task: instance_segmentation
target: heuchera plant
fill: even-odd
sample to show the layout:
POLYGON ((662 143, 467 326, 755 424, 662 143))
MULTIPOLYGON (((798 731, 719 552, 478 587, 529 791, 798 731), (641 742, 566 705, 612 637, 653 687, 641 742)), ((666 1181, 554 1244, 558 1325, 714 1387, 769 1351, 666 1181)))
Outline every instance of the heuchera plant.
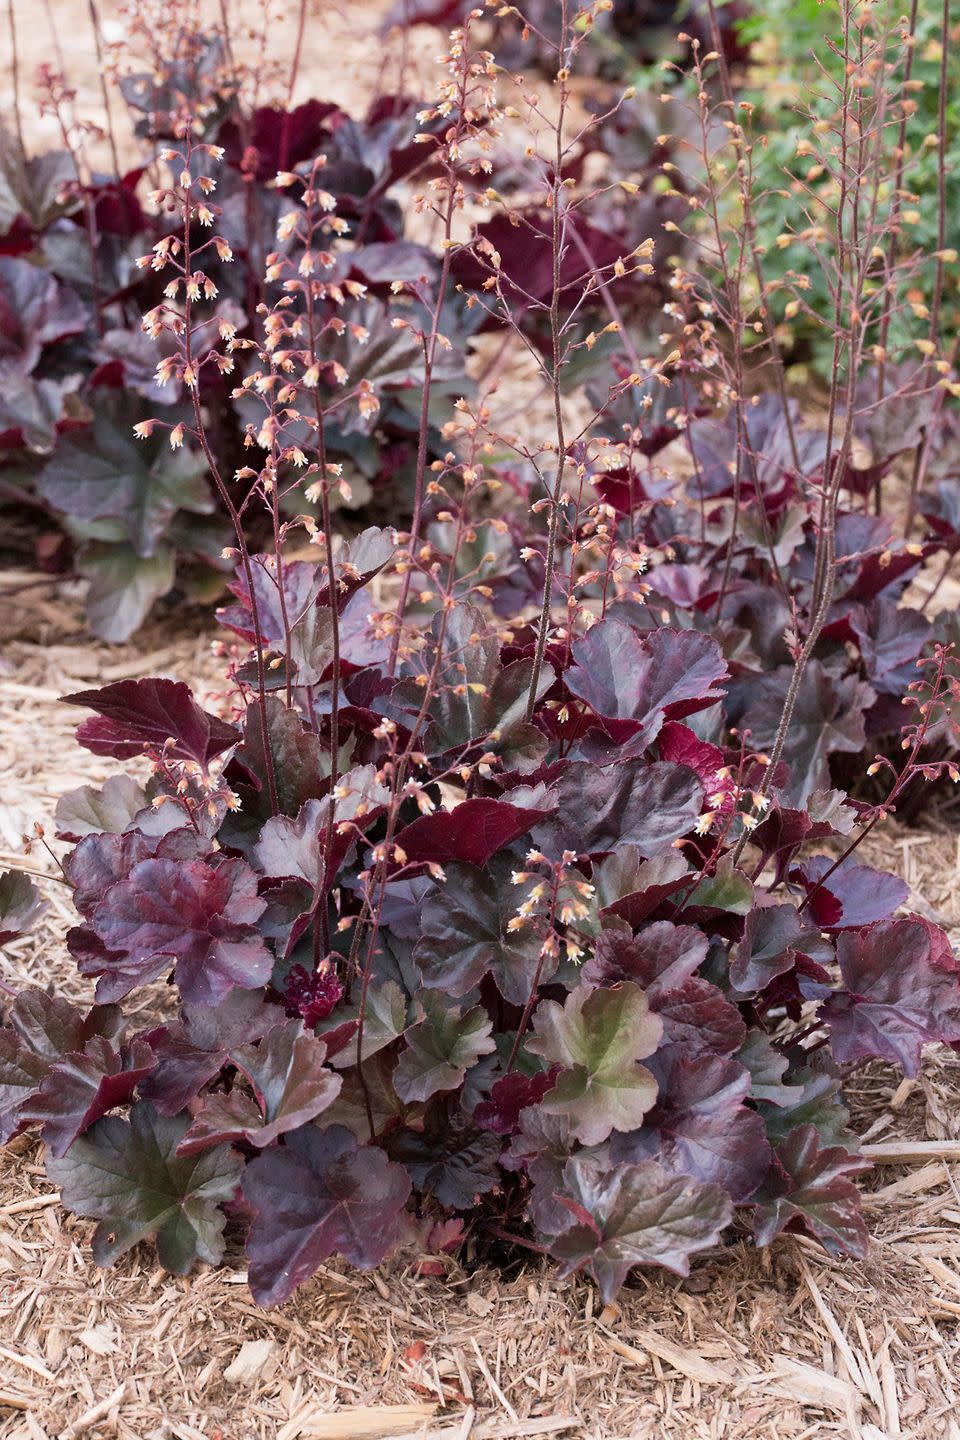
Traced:
MULTIPOLYGON (((849 1069, 878 1058, 916 1075, 925 1043, 960 1044, 960 968, 943 931, 910 912, 907 886, 861 862, 856 849, 921 779, 956 778, 954 717, 960 690, 951 647, 896 602, 918 556, 853 501, 852 412, 810 436, 778 396, 716 419, 691 384, 710 356, 702 324, 661 362, 612 361, 590 425, 568 434, 561 394, 565 369, 595 347, 580 318, 600 293, 607 315, 648 246, 564 278, 562 264, 581 216, 565 209, 564 159, 542 166, 551 225, 525 227, 549 248, 551 284, 519 315, 509 307, 519 284, 488 235, 461 246, 454 223, 497 135, 491 56, 454 34, 438 102, 420 115, 434 161, 428 202, 443 228, 445 260, 430 286, 397 281, 398 331, 412 335, 427 374, 444 349, 449 281, 540 359, 556 431, 500 464, 492 386, 455 406, 436 456, 422 446, 432 391, 424 385, 410 529, 335 536, 329 505, 342 477, 327 448, 330 430, 377 406, 366 377, 334 369, 353 315, 336 197, 316 154, 276 176, 279 216, 256 338, 211 325, 203 304, 212 267, 230 256, 211 182, 219 148, 181 121, 164 152, 171 178, 158 200, 183 219, 151 252, 165 290, 144 321, 185 395, 183 419, 151 414, 139 433, 198 448, 234 530, 232 600, 221 612, 229 698, 216 715, 173 679, 127 680, 64 697, 89 711, 77 739, 96 754, 140 767, 62 798, 56 818, 79 922, 67 939, 80 973, 97 985, 89 1013, 35 988, 15 995, 0 1040, 0 1136, 38 1126, 65 1206, 97 1222, 93 1254, 105 1264, 152 1236, 162 1263, 177 1273, 223 1257, 228 1219, 244 1234, 251 1290, 261 1305, 281 1304, 333 1254, 368 1269, 398 1249, 421 1255, 454 1247, 467 1229, 549 1254, 562 1274, 589 1273, 609 1300, 635 1265, 658 1264, 685 1275, 694 1254, 747 1231, 761 1244, 800 1230, 837 1254, 863 1255, 868 1241, 854 1180, 864 1166, 839 1090, 849 1069), (207 375, 224 378, 249 417, 245 466, 226 478, 201 396, 207 375), (891 729, 901 736, 899 763, 879 754, 871 803, 837 784, 843 760, 891 729), (681 436, 695 463, 669 487, 653 459, 681 436), (266 555, 251 548, 243 520, 255 501, 275 542, 266 555), (290 517, 281 502, 296 488, 317 509, 290 517), (763 581, 768 563, 780 576, 776 604, 763 581), (884 696, 909 704, 893 723, 884 696), (517 497, 542 520, 517 519, 517 497)), ((37 909, 29 881, 0 879, 0 939, 20 934, 37 909)), ((680 282, 677 308, 701 302, 680 282)))

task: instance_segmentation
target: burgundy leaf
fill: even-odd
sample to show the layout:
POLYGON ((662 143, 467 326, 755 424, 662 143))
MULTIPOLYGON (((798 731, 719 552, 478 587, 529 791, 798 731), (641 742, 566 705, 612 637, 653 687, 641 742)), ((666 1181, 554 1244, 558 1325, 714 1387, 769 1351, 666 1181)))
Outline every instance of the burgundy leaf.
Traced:
POLYGON ((665 718, 679 719, 722 698, 719 685, 727 676, 727 665, 714 639, 698 632, 657 629, 642 635, 618 619, 606 618, 595 625, 573 648, 574 665, 564 676, 566 687, 606 721, 630 722, 610 731, 617 738, 640 737, 633 742, 647 746, 657 737, 665 718))
POLYGON ((677 988, 651 997, 651 1008, 663 1022, 663 1043, 681 1046, 691 1055, 703 1054, 729 1056, 738 1049, 746 1037, 747 1027, 737 1007, 729 1002, 718 988, 702 977, 692 976, 677 988))
POLYGON ((821 1148, 817 1131, 813 1125, 801 1125, 776 1150, 768 1175, 755 1198, 754 1234, 758 1245, 768 1245, 784 1230, 802 1231, 813 1236, 833 1255, 849 1254, 862 1259, 868 1251, 868 1236, 860 1208, 859 1194, 850 1177, 871 1168, 868 1162, 840 1147, 821 1148))
POLYGON ((396 837, 396 844, 410 863, 434 861, 444 864, 455 860, 481 868, 498 852, 525 834, 551 813, 551 809, 528 809, 491 798, 479 797, 465 800, 450 811, 439 810, 430 815, 420 817, 404 828, 396 837))
POLYGON ((853 1063, 870 1058, 881 1058, 900 1065, 909 1077, 918 1074, 923 1044, 938 1041, 950 1043, 960 1040, 960 969, 945 933, 925 920, 914 916, 903 919, 882 921, 860 931, 843 932, 837 942, 837 957, 846 991, 833 994, 822 1006, 819 1013, 828 1026, 833 1054, 840 1063, 853 1063))
POLYGON ((376 822, 390 801, 390 792, 379 782, 374 765, 355 767, 341 778, 338 784, 331 825, 329 798, 307 800, 295 819, 283 815, 271 817, 264 825, 253 852, 265 875, 272 877, 301 877, 318 893, 326 892, 333 883, 345 857, 360 834, 376 822), (329 853, 325 845, 330 835, 329 853))
POLYGON ((446 871, 446 879, 424 900, 421 912, 421 935, 413 955, 428 990, 439 990, 458 998, 468 994, 489 972, 504 999, 521 1006, 525 1003, 539 967, 542 982, 550 981, 556 970, 556 957, 546 957, 541 964, 541 941, 531 926, 510 930, 510 921, 530 892, 530 884, 512 885, 510 858, 501 855, 484 869, 453 862, 446 871))
POLYGON ((615 1163, 639 1163, 650 1158, 659 1162, 668 1173, 719 1184, 739 1204, 749 1199, 766 1175, 771 1159, 763 1118, 744 1104, 752 1080, 748 1071, 733 1060, 711 1056, 689 1056, 673 1045, 650 1062, 659 1086, 658 1100, 640 1130, 627 1135, 615 1134, 611 1141, 611 1160, 615 1163))
POLYGON ((401 1219, 412 1184, 402 1166, 391 1163, 381 1149, 359 1146, 352 1133, 339 1125, 322 1130, 310 1124, 289 1135, 283 1148, 270 1150, 254 1159, 244 1170, 243 1196, 255 1213, 247 1241, 249 1283, 256 1302, 269 1307, 283 1302, 336 1252, 360 1269, 371 1269, 380 1263, 399 1237, 401 1219))
POLYGON ((441 1204, 464 1210, 478 1205, 481 1196, 497 1188, 500 1182, 499 1160, 501 1143, 493 1134, 473 1128, 457 1128, 441 1116, 429 1117, 421 1131, 404 1129, 391 1132, 388 1138, 389 1153, 409 1171, 417 1190, 430 1195, 441 1204))
POLYGON ((117 1006, 95 1006, 85 1015, 66 1000, 51 995, 31 986, 20 993, 10 1011, 7 1025, 0 1030, 0 1142, 9 1139, 19 1128, 21 1106, 36 1095, 49 1072, 65 1057, 83 1051, 91 1037, 101 1036, 110 1041, 118 1040, 124 1028, 124 1021, 117 1006))
POLYGON ((255 924, 265 909, 265 901, 257 895, 257 876, 243 860, 225 859, 216 868, 199 861, 184 864, 162 859, 147 859, 134 866, 128 877, 112 887, 93 913, 92 926, 98 937, 117 959, 91 970, 98 975, 97 999, 115 1000, 173 967, 182 997, 190 1005, 212 1005, 223 1001, 233 988, 254 989, 266 984, 274 962, 255 924))
POLYGON ((656 997, 676 988, 693 975, 707 957, 707 938, 693 927, 662 921, 653 923, 639 930, 635 936, 618 929, 602 930, 597 938, 593 954, 584 964, 582 973, 585 984, 612 986, 622 980, 633 980, 645 990, 653 1004, 656 997))
POLYGON ((475 1109, 473 1118, 477 1126, 498 1135, 507 1136, 514 1134, 518 1128, 521 1111, 538 1103, 553 1085, 560 1067, 555 1067, 529 1075, 514 1070, 498 1079, 492 1088, 489 1099, 482 1101, 475 1109))
POLYGON ((164 1115, 174 1115, 183 1110, 220 1071, 236 1048, 259 1040, 278 1023, 281 1013, 278 1006, 265 1004, 260 994, 235 989, 216 1007, 184 1006, 182 1020, 143 1035, 154 1051, 158 1064, 141 1085, 141 1093, 164 1115))
POLYGON ((185 683, 162 678, 123 680, 97 690, 86 690, 63 697, 63 702, 96 710, 97 717, 83 722, 77 732, 77 740, 94 754, 123 759, 141 755, 146 747, 161 750, 168 739, 175 741, 169 753, 175 758, 196 761, 205 771, 211 760, 235 744, 240 737, 237 729, 199 707, 185 683))
POLYGON ((274 1143, 281 1135, 300 1128, 326 1110, 341 1090, 342 1078, 324 1066, 326 1046, 305 1030, 299 1020, 288 1020, 274 1027, 258 1044, 246 1044, 230 1052, 229 1061, 247 1078, 253 1090, 253 1099, 236 1086, 228 1093, 217 1092, 207 1097, 178 1148, 178 1154, 192 1154, 224 1142, 244 1141, 262 1150, 274 1143))
POLYGON ((754 908, 745 919, 743 936, 731 950, 730 965, 730 980, 735 989, 742 994, 756 993, 764 989, 775 977, 793 968, 795 960, 795 947, 801 946, 805 932, 795 905, 785 904, 754 908))
POLYGON ((836 835, 849 834, 856 822, 857 812, 853 806, 846 803, 846 797, 841 791, 820 791, 810 795, 805 810, 786 809, 774 801, 767 816, 750 835, 750 844, 760 851, 763 863, 774 862, 774 880, 777 885, 782 884, 792 860, 802 844, 836 835))
POLYGON ((328 1018, 343 996, 343 987, 332 964, 322 963, 313 973, 308 973, 304 966, 299 964, 293 965, 287 975, 283 995, 287 1015, 291 1017, 299 1016, 307 1029, 311 1029, 322 1021, 328 1018))
POLYGON ((63 1156, 76 1138, 110 1110, 129 1101, 137 1085, 155 1065, 155 1059, 150 1046, 141 1040, 135 1040, 127 1054, 123 1054, 104 1036, 92 1036, 82 1052, 67 1055, 48 1072, 37 1093, 26 1101, 20 1111, 20 1122, 42 1123, 42 1137, 54 1157, 63 1156))
MULTIPOLYGON (((791 724, 783 750, 783 759, 789 768, 789 779, 783 791, 787 802, 800 808, 814 791, 828 787, 830 782, 829 757, 836 753, 858 753, 866 744, 865 713, 876 701, 876 692, 855 676, 839 679, 832 675, 819 660, 811 660, 804 669, 791 724)), ((757 749, 772 749, 782 717, 785 697, 793 675, 793 666, 786 666, 761 677, 755 698, 741 720, 741 728, 751 732, 751 745, 757 749)))

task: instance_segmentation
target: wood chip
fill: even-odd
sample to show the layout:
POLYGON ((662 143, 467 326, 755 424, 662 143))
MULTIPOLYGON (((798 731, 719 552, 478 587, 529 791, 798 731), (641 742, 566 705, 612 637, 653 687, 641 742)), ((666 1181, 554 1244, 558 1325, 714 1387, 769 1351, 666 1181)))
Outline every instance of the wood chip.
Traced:
POLYGON ((861 1147, 861 1153, 876 1165, 925 1164, 932 1160, 939 1160, 955 1163, 960 1162, 960 1140, 931 1140, 927 1141, 891 1141, 866 1144, 861 1147))
POLYGON ((276 1368, 279 1348, 275 1340, 267 1339, 258 1339, 244 1342, 235 1357, 223 1371, 223 1377, 228 1383, 249 1385, 265 1376, 268 1370, 272 1373, 276 1368))
POLYGON ((437 1406, 430 1404, 374 1406, 355 1406, 324 1414, 316 1404, 305 1407, 301 1415, 292 1417, 277 1433, 277 1440, 336 1440, 392 1440, 393 1436, 422 1428, 435 1414, 437 1406))
POLYGON ((642 1349, 626 1343, 602 1327, 597 1327, 602 1329, 609 1346, 615 1353, 640 1365, 646 1365, 650 1357, 644 1351, 654 1355, 688 1378, 706 1384, 730 1385, 734 1380, 733 1376, 696 1353, 694 1349, 681 1348, 651 1330, 632 1331, 642 1349))

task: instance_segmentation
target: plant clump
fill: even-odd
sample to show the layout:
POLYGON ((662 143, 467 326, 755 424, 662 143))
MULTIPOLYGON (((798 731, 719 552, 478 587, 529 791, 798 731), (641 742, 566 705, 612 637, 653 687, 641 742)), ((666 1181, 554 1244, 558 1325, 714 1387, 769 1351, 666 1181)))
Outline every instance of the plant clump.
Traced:
MULTIPOLYGON (((958 546, 952 365, 923 315, 919 364, 875 351, 890 293, 873 282, 895 221, 850 178, 882 164, 899 82, 874 95, 891 34, 843 0, 838 45, 850 91, 816 141, 838 181, 838 258, 829 275, 834 372, 820 419, 805 418, 790 391, 755 244, 748 134, 738 121, 724 38, 686 37, 696 96, 681 134, 630 160, 631 92, 581 122, 570 77, 611 6, 563 4, 559 34, 527 21, 557 81, 550 102, 520 85, 510 105, 477 8, 450 37, 436 98, 410 121, 407 107, 381 106, 363 131, 321 106, 168 114, 150 203, 165 225, 134 263, 153 282, 141 332, 157 367, 138 390, 114 369, 102 413, 137 393, 137 413, 64 432, 38 483, 44 494, 90 457, 142 466, 139 523, 172 518, 198 482, 225 527, 224 694, 215 714, 178 680, 130 679, 63 697, 87 711, 76 738, 95 754, 139 767, 62 797, 55 818, 78 919, 68 949, 95 992, 89 1011, 34 987, 15 994, 0 1039, 0 1139, 38 1126, 65 1207, 96 1222, 94 1257, 105 1265, 148 1238, 174 1273, 223 1259, 227 1221, 243 1234, 253 1298, 278 1305, 335 1253, 358 1267, 456 1247, 465 1235, 529 1246, 613 1296, 638 1264, 687 1273, 694 1256, 737 1233, 767 1246, 785 1231, 806 1233, 833 1254, 864 1255, 869 1240, 855 1181, 865 1167, 841 1092, 851 1068, 878 1059, 916 1076, 925 1044, 960 1045, 960 967, 944 931, 910 910, 908 887, 855 854, 890 815, 957 780, 955 615, 927 613, 958 546), (380 463, 401 427, 409 503, 394 525, 336 526, 353 465, 380 463), (391 188, 401 174, 416 185, 408 207, 432 228, 436 252, 404 239, 391 188), (506 355, 533 376, 537 402, 519 422, 506 355), (262 188, 258 229, 235 233, 236 197, 262 188), (936 556, 943 567, 920 604, 908 592, 936 556), (904 515, 882 512, 907 465, 904 515), (161 378, 177 392, 175 408, 156 404, 150 388, 161 378)), ((44 325, 20 356, 27 377, 83 316, 53 282, 41 284, 44 325)), ((0 940, 21 934, 36 917, 39 897, 24 876, 0 878, 0 940)), ((139 95, 153 135, 161 101, 139 95)))

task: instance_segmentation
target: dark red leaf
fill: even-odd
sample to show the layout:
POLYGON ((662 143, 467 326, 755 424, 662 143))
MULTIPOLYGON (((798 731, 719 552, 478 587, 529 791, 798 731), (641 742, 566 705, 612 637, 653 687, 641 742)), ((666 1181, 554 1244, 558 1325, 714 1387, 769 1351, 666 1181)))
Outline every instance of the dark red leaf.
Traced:
POLYGON ((243 1181, 243 1195, 255 1213, 247 1241, 249 1283, 256 1302, 269 1307, 283 1302, 336 1252, 361 1269, 371 1269, 380 1263, 399 1237, 401 1219, 411 1187, 409 1176, 377 1147, 360 1147, 352 1133, 339 1125, 322 1130, 310 1124, 288 1136, 284 1147, 263 1153, 246 1166, 243 1181))
POLYGON ((514 1070, 498 1079, 492 1088, 489 1099, 482 1101, 474 1111, 474 1121, 481 1128, 502 1136, 514 1135, 518 1127, 521 1111, 538 1103, 553 1085, 560 1067, 554 1066, 549 1069, 529 1075, 514 1070))
POLYGON ((257 876, 243 860, 225 859, 215 868, 201 861, 184 864, 162 859, 146 859, 133 867, 128 877, 111 887, 92 915, 92 928, 113 956, 120 956, 90 970, 100 976, 96 992, 100 1000, 119 1000, 133 988, 175 967, 176 983, 187 1004, 212 1005, 223 1001, 233 988, 256 989, 269 980, 273 961, 255 924, 265 909, 265 902, 257 893, 257 876))
POLYGON ((261 994, 235 989, 216 1007, 184 1006, 182 1020, 139 1037, 148 1041, 156 1057, 156 1067, 144 1080, 140 1092, 164 1115, 174 1115, 183 1110, 220 1071, 236 1048, 259 1040, 279 1022, 282 1013, 278 1006, 265 1004, 261 994))
POLYGON ((801 883, 810 898, 805 913, 822 929, 858 929, 891 917, 897 909, 908 901, 911 889, 899 876, 845 860, 837 869, 831 870, 836 861, 830 856, 818 855, 806 859, 790 873, 790 879, 801 883), (820 882, 832 870, 824 884, 820 882))
POLYGON ((499 851, 518 839, 551 814, 552 807, 527 809, 501 800, 480 797, 465 800, 451 811, 439 811, 415 820, 397 835, 395 842, 410 863, 434 861, 442 864, 455 861, 482 867, 499 851))
POLYGON ((176 758, 195 761, 205 770, 211 760, 235 744, 240 737, 237 729, 198 707, 186 683, 162 678, 137 680, 122 680, 97 690, 82 691, 63 697, 63 702, 95 710, 98 717, 83 722, 77 732, 78 741, 95 754, 124 759, 141 755, 147 746, 160 751, 168 739, 176 741, 169 753, 176 758))
POLYGON ((21 1122, 42 1124, 42 1137, 55 1158, 64 1155, 76 1138, 110 1110, 130 1101, 137 1085, 153 1068, 156 1061, 150 1046, 141 1040, 135 1040, 128 1053, 122 1053, 104 1036, 92 1036, 82 1052, 69 1054, 56 1064, 45 1077, 38 1092, 24 1103, 20 1112, 21 1122))
POLYGON ((960 1040, 960 969, 945 932, 914 915, 904 919, 882 921, 863 930, 841 933, 837 943, 837 957, 846 991, 833 994, 821 1007, 820 1014, 829 1028, 832 1053, 843 1064, 877 1057, 900 1065, 908 1076, 918 1074, 923 1044, 936 1041, 951 1043, 960 1040))
POLYGON ((769 1245, 783 1230, 800 1230, 813 1236, 833 1255, 849 1254, 863 1259, 868 1249, 868 1235, 861 1212, 859 1194, 850 1177, 869 1169, 869 1162, 840 1147, 821 1148, 816 1128, 810 1124, 800 1126, 777 1148, 767 1177, 754 1199, 756 1206, 754 1232, 758 1244, 769 1245))

